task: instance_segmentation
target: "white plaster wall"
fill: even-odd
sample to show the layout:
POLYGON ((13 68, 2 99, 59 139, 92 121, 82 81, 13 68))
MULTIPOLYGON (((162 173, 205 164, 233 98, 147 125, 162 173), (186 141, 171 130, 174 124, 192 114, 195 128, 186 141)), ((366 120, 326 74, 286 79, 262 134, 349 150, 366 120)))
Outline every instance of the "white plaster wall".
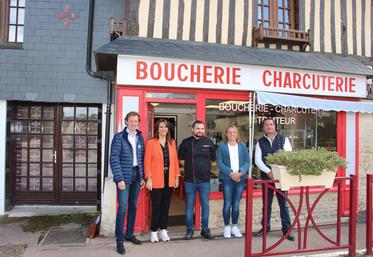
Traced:
MULTIPOLYGON (((105 151, 105 145, 109 143, 109 155, 110 153, 110 147, 111 141, 110 139, 112 139, 114 134, 114 124, 113 126, 115 119, 115 112, 113 111, 115 107, 113 103, 112 108, 112 113, 110 117, 110 130, 109 142, 105 142, 106 128, 106 111, 107 105, 103 103, 102 110, 103 110, 102 117, 102 129, 101 127, 102 133, 102 137, 101 154, 102 152, 101 159, 101 211, 103 210, 104 204, 104 196, 105 182, 104 171, 105 151)), ((112 173, 110 167, 110 165, 108 165, 108 178, 112 179, 112 173)))
POLYGON ((373 174, 373 146, 371 142, 371 138, 373 133, 373 113, 360 113, 359 116, 359 195, 358 193, 359 201, 359 211, 363 211, 366 210, 366 174, 373 174))

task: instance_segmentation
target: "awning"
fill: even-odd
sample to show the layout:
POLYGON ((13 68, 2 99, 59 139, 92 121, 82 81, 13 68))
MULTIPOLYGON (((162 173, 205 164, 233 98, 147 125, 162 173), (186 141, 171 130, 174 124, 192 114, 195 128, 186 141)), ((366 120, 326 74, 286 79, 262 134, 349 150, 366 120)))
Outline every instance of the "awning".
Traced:
POLYGON ((274 93, 262 92, 256 92, 258 104, 266 104, 286 106, 293 107, 305 108, 309 108, 318 110, 335 111, 355 112, 368 113, 373 113, 373 101, 370 102, 356 101, 330 100, 315 98, 291 95, 274 93))

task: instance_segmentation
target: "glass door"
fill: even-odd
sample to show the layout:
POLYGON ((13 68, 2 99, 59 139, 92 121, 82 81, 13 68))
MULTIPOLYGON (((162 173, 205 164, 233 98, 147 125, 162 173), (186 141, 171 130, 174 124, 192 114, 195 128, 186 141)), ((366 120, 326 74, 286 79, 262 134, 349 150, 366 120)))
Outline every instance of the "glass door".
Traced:
POLYGON ((95 204, 97 192, 100 190, 97 183, 100 176, 100 160, 101 156, 100 152, 101 116, 101 110, 96 106, 62 106, 61 139, 58 156, 62 158, 59 164, 60 171, 59 188, 61 202, 78 203, 90 203, 95 204))
MULTIPOLYGON (((154 125, 159 119, 166 120, 169 124, 170 137, 175 140, 178 146, 180 145, 183 139, 191 136, 191 124, 196 118, 196 105, 192 104, 169 102, 151 102, 147 104, 148 122, 148 135, 150 139, 153 135, 154 137, 155 129, 154 125)), ((183 226, 185 222, 185 213, 184 190, 184 171, 182 167, 180 167, 181 173, 179 188, 174 190, 171 201, 169 212, 169 230, 173 232, 178 230, 178 226, 183 226)), ((150 220, 150 214, 149 216, 149 222, 150 220)))
POLYGON ((26 203, 30 204, 37 203, 60 204, 96 204, 98 199, 97 192, 99 192, 99 181, 101 169, 101 145, 100 141, 101 129, 101 108, 97 106, 83 106, 77 105, 71 106, 15 102, 9 104, 9 147, 10 151, 9 160, 11 187, 11 199, 13 203, 26 203))
POLYGON ((34 201, 37 203, 47 203, 54 202, 56 192, 54 189, 56 184, 55 175, 56 154, 55 147, 55 125, 56 107, 48 105, 40 105, 34 106, 24 104, 9 107, 11 120, 10 123, 10 163, 11 177, 13 181, 12 199, 16 202, 25 202, 34 201))

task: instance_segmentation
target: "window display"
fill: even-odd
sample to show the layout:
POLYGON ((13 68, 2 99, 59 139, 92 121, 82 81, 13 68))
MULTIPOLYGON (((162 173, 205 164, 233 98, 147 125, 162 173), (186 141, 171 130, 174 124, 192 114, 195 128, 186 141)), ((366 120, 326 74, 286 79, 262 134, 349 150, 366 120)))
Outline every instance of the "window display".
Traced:
MULTIPOLYGON (((278 132, 287 136, 294 150, 318 147, 324 147, 330 150, 336 151, 336 113, 310 109, 267 105, 257 105, 255 109, 255 113, 254 146, 263 133, 261 126, 261 122, 267 117, 273 117, 275 121, 278 132)), ((225 131, 228 125, 234 124, 239 129, 242 141, 249 147, 249 110, 250 106, 248 101, 241 101, 208 99, 206 102, 206 112, 207 136, 212 139, 216 146, 224 139, 225 131)), ((218 176, 218 169, 213 164, 213 173, 218 176)), ((252 176, 257 177, 258 172, 254 167, 252 176)))

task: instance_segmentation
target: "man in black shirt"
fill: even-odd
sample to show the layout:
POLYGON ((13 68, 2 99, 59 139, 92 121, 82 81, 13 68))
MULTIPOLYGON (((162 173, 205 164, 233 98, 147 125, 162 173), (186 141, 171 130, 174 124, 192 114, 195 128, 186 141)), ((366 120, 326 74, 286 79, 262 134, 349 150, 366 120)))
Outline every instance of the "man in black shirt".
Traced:
POLYGON ((198 191, 202 210, 201 217, 201 236, 211 240, 215 238, 210 232, 208 227, 209 209, 210 179, 211 165, 211 161, 214 161, 216 156, 215 151, 215 147, 212 140, 204 136, 205 132, 205 126, 203 122, 199 120, 195 120, 192 125, 192 136, 183 140, 179 149, 179 157, 180 163, 184 168, 185 193, 186 199, 186 225, 187 229, 185 239, 190 240, 193 236, 193 210, 197 191, 198 191))

